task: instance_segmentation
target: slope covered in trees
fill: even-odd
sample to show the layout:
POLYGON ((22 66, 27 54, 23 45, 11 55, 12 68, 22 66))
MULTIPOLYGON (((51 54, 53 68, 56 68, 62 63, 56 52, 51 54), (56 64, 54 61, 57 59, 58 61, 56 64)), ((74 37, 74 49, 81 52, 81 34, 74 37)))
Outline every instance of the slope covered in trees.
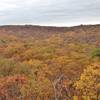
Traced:
POLYGON ((85 26, 69 27, 47 27, 35 26, 31 26, 25 25, 27 26, 1 26, 0 29, 0 100, 73 100, 75 96, 77 98, 78 95, 78 97, 82 100, 86 98, 83 96, 87 96, 89 100, 99 100, 100 98, 100 43, 100 25, 85 26))

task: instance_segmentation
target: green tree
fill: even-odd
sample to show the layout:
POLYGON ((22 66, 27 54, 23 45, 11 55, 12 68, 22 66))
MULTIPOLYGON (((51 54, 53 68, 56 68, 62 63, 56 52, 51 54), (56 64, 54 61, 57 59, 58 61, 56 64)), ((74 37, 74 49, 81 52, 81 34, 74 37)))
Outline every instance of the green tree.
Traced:
POLYGON ((100 58, 100 48, 96 48, 92 53, 92 58, 96 58, 96 57, 100 58))

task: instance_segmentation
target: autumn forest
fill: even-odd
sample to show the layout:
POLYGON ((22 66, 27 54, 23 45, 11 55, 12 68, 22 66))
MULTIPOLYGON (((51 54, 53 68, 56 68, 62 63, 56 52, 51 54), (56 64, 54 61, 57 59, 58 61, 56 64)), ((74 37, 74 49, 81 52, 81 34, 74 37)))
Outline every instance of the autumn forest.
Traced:
POLYGON ((100 25, 83 25, 72 27, 56 27, 38 26, 26 25, 20 26, 14 25, 16 26, 0 26, 0 100, 100 100, 100 25))

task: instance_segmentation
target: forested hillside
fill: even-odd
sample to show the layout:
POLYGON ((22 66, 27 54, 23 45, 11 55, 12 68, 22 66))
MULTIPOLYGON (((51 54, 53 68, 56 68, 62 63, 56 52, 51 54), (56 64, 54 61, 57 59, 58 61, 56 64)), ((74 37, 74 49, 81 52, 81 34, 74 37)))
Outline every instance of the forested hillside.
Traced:
POLYGON ((36 26, 26 25, 24 26, 1 26, 0 29, 0 100, 75 100, 100 100, 100 25, 90 25, 84 26, 84 25, 73 27, 52 27, 36 26), (85 98, 86 95, 88 99, 85 98))

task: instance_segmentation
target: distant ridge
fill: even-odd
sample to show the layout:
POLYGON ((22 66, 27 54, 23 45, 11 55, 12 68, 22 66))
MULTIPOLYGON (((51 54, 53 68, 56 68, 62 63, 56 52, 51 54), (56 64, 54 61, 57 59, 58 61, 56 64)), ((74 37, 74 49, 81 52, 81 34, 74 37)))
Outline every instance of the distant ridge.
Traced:
MULTIPOLYGON (((4 34, 9 35, 13 35, 20 36, 21 38, 25 37, 23 38, 32 37, 38 39, 42 39, 47 38, 53 35, 59 34, 61 35, 61 34, 65 34, 69 42, 70 41, 76 41, 84 43, 84 42, 87 43, 93 43, 100 42, 100 24, 96 24, 98 25, 82 25, 70 27, 61 27, 47 26, 31 25, 10 25, 0 26, 0 35, 4 34)), ((63 35, 61 36, 65 36, 63 35)))

